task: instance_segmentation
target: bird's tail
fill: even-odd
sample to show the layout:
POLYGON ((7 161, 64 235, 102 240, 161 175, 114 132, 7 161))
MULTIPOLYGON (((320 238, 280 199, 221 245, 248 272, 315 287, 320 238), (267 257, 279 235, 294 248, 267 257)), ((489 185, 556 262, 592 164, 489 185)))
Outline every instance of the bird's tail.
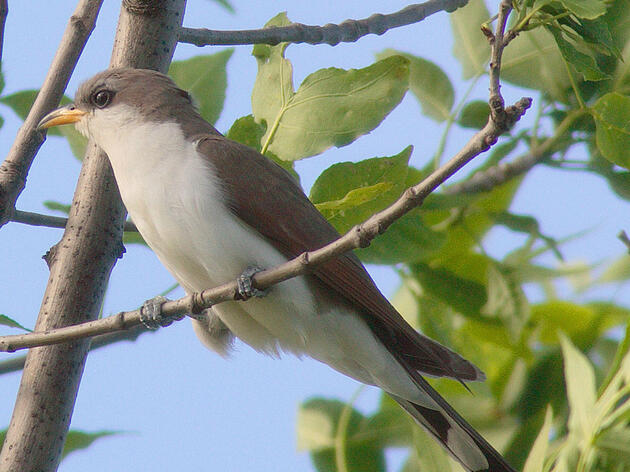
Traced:
POLYGON ((392 394, 389 395, 396 401, 427 431, 440 442, 447 451, 469 472, 516 472, 496 450, 440 396, 418 372, 411 369, 407 369, 414 382, 435 404, 429 407, 417 404, 392 394))

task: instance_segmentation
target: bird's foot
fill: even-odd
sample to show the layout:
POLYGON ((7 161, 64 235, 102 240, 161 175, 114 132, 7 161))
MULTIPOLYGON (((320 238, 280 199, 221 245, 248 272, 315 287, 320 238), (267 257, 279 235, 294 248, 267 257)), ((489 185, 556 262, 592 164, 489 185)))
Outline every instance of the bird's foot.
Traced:
POLYGON ((162 296, 158 296, 144 302, 140 310, 140 321, 148 328, 154 330, 159 328, 168 326, 174 322, 182 319, 185 315, 163 315, 162 310, 162 305, 169 300, 162 296))
POLYGON ((253 288, 252 278, 255 274, 265 269, 263 269, 257 266, 248 266, 243 273, 237 278, 238 292, 242 300, 246 300, 253 297, 261 298, 267 295, 268 290, 260 290, 254 287, 253 288))

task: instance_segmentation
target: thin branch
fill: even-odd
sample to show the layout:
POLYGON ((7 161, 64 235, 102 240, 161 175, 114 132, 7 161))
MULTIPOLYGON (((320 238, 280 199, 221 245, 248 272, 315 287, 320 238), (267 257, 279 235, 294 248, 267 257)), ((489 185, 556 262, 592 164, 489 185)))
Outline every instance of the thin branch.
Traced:
MULTIPOLYGON (((133 342, 141 335, 152 331, 147 328, 144 325, 140 324, 123 331, 119 331, 96 336, 92 340, 90 346, 90 352, 123 341, 128 341, 133 342)), ((0 362, 0 375, 19 371, 23 369, 26 359, 26 355, 13 357, 4 361, 0 362)))
POLYGON ((252 30, 227 31, 203 29, 197 29, 182 27, 179 33, 179 42, 192 44, 200 47, 208 45, 233 45, 266 44, 274 45, 284 42, 336 45, 341 42, 354 42, 364 36, 371 34, 381 35, 391 29, 420 22, 429 16, 440 11, 450 12, 467 4, 469 0, 430 0, 425 3, 410 5, 397 12, 390 14, 375 14, 365 19, 359 20, 347 20, 339 24, 328 24, 324 26, 314 26, 297 23, 284 27, 274 27, 252 30))
MULTIPOLYGON (((320 249, 303 253, 294 259, 275 268, 256 273, 253 278, 253 283, 256 288, 264 290, 277 283, 312 271, 314 267, 354 249, 368 246, 373 238, 381 234, 396 220, 412 209, 422 204, 423 200, 440 185, 467 163, 495 143, 500 135, 515 124, 531 105, 531 99, 523 98, 514 105, 503 111, 504 118, 500 124, 491 119, 482 130, 476 133, 461 151, 445 164, 417 185, 407 189, 394 204, 353 228, 343 236, 320 249)), ((0 337, 0 351, 11 352, 21 349, 59 343, 126 329, 140 324, 140 309, 124 312, 102 319, 68 327, 26 334, 0 337)), ((168 301, 162 307, 163 314, 169 316, 190 313, 195 314, 217 303, 239 299, 236 280, 217 287, 189 295, 174 301, 168 301)))
POLYGON ((8 8, 8 4, 7 0, 0 0, 0 62, 2 57, 4 34, 5 24, 9 9, 8 8))
POLYGON ((504 118, 504 101, 500 92, 500 70, 503 50, 511 38, 505 38, 505 30, 509 16, 512 10, 512 0, 502 0, 499 6, 496 31, 493 35, 483 27, 482 30, 489 40, 492 46, 491 57, 489 66, 490 94, 489 103, 491 115, 496 122, 500 123, 504 118))
POLYGON ((450 186, 443 191, 448 194, 464 194, 479 193, 488 191, 506 182, 527 172, 536 165, 550 156, 554 151, 554 147, 564 136, 575 122, 577 120, 588 113, 585 109, 577 109, 568 114, 565 118, 556 128, 553 136, 548 138, 540 144, 532 148, 529 152, 522 155, 507 163, 503 162, 484 170, 478 172, 468 179, 450 186))
POLYGON ((622 230, 618 235, 618 239, 625 245, 628 250, 629 253, 630 251, 630 239, 625 231, 622 230))
POLYGON ((41 118, 59 103, 79 57, 93 29, 103 0, 81 0, 69 21, 56 54, 49 69, 43 84, 5 160, 0 166, 0 227, 9 221, 19 195, 24 188, 27 175, 34 158, 44 139, 44 134, 37 130, 37 125, 41 118))
MULTIPOLYGON (((13 222, 20 223, 32 226, 40 226, 54 228, 65 228, 68 220, 66 217, 62 217, 50 215, 46 215, 32 212, 22 211, 15 209, 10 221, 13 222)), ((124 224, 123 230, 127 232, 139 232, 133 222, 128 219, 124 224)))

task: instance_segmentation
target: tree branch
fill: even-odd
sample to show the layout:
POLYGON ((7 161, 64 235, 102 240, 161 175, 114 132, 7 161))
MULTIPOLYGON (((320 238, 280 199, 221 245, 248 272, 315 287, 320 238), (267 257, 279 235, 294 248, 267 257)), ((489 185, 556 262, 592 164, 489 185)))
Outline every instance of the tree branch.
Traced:
MULTIPOLYGON (((253 277, 253 283, 256 288, 264 290, 275 284, 299 275, 304 275, 320 264, 354 249, 368 246, 373 238, 381 234, 396 220, 412 209, 422 204, 423 200, 440 185, 467 163, 495 143, 500 135, 514 125, 531 105, 531 99, 523 98, 514 105, 502 111, 503 118, 499 124, 491 118, 483 129, 476 133, 461 151, 445 164, 417 185, 407 189, 395 203, 356 226, 343 236, 320 249, 304 253, 290 261, 274 268, 257 273, 253 277)), ((26 334, 0 337, 0 351, 10 352, 25 348, 59 343, 126 329, 140 323, 140 309, 124 312, 102 319, 64 328, 26 334)), ((162 307, 163 314, 167 316, 190 313, 198 313, 204 309, 221 302, 239 299, 236 280, 219 286, 186 296, 174 301, 168 301, 162 307)))
POLYGON ((580 108, 568 114, 562 122, 555 129, 553 136, 547 138, 540 144, 532 147, 529 152, 522 155, 509 162, 501 163, 476 173, 466 180, 452 185, 445 189, 444 193, 451 194, 478 193, 488 191, 514 178, 524 174, 536 165, 552 155, 556 144, 563 139, 565 135, 576 121, 588 113, 588 109, 580 108))
POLYGON ((182 27, 179 33, 179 42, 192 44, 200 47, 208 45, 232 45, 265 44, 275 45, 283 42, 336 45, 341 42, 354 42, 366 35, 371 34, 381 35, 390 29, 420 22, 429 16, 440 11, 450 12, 467 4, 469 0, 430 0, 425 3, 410 5, 397 12, 390 14, 375 14, 365 19, 359 20, 347 20, 339 24, 328 24, 324 26, 314 26, 297 23, 284 27, 273 27, 254 30, 226 31, 203 29, 197 29, 182 27))
MULTIPOLYGON (((97 336, 92 339, 90 345, 90 352, 123 341, 128 341, 133 342, 141 335, 152 331, 147 328, 144 325, 140 324, 123 331, 118 331, 97 336)), ((17 356, 0 362, 0 375, 6 374, 19 371, 23 369, 26 361, 26 356, 17 356)))
POLYGON ((0 62, 2 58, 3 44, 5 25, 6 20, 8 13, 8 4, 7 0, 0 0, 0 62))
MULTIPOLYGON (((65 228, 69 218, 50 215, 46 215, 32 212, 22 211, 15 209, 10 220, 12 222, 20 223, 32 226, 40 226, 54 228, 65 228)), ((129 220, 124 222, 123 231, 128 232, 139 232, 133 222, 129 220)))
POLYGON ((0 166, 0 227, 9 221, 19 195, 24 188, 27 175, 35 155, 43 142, 45 136, 35 128, 42 117, 59 103, 78 59, 93 28, 103 0, 80 0, 76 9, 69 21, 56 54, 42 86, 5 160, 0 166))

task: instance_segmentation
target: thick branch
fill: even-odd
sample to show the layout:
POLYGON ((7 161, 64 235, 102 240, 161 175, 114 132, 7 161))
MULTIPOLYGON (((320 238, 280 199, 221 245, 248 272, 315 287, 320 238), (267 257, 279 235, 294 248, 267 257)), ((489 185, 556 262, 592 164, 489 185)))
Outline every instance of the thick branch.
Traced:
POLYGON ((452 11, 467 4, 469 0, 430 0, 425 3, 410 5, 397 12, 390 14, 375 14, 365 19, 359 20, 347 20, 339 24, 328 24, 324 26, 313 26, 297 23, 284 27, 273 27, 255 30, 227 31, 188 28, 182 27, 179 33, 179 42, 194 44, 199 47, 209 45, 232 45, 265 44, 275 45, 284 42, 336 45, 341 42, 354 42, 364 36, 371 34, 381 35, 391 29, 420 22, 429 16, 440 11, 452 11))
MULTIPOLYGON (((40 332, 97 318, 111 270, 121 251, 122 227, 126 214, 106 155, 91 143, 87 150, 63 237, 49 260, 51 272, 35 329, 40 332)), ((51 472, 57 469, 89 346, 87 340, 29 351, 12 418, 0 457, 0 471, 5 472, 23 472, 28 471, 51 472)), ((147 6, 144 0, 124 0, 114 44, 111 65, 153 68, 166 72, 176 45, 176 32, 181 25, 185 4, 185 0, 166 0, 152 3, 150 10, 136 11, 133 6, 147 6)))
POLYGON ((15 139, 14 143, 5 160, 0 166, 0 227, 9 221, 19 195, 24 188, 27 175, 35 155, 43 142, 45 136, 36 130, 37 125, 41 118, 59 103, 78 59, 89 36, 93 29, 103 0, 81 0, 69 21, 56 54, 38 95, 15 139))
MULTIPOLYGON (((495 143, 500 135, 515 123, 531 105, 531 99, 524 98, 504 111, 506 118, 500 125, 490 120, 484 128, 476 134, 458 154, 420 183, 406 190, 398 201, 386 209, 374 215, 365 222, 356 226, 337 240, 320 249, 304 253, 292 260, 275 268, 257 273, 253 278, 254 286, 259 289, 266 289, 277 283, 312 271, 314 267, 356 248, 365 247, 378 235, 382 233, 396 220, 412 209, 422 204, 423 200, 440 185, 467 163, 495 143)), ((41 332, 0 337, 0 351, 10 352, 29 347, 60 343, 111 332, 127 329, 140 323, 140 309, 128 312, 123 312, 107 318, 74 326, 41 332)), ((174 301, 166 302, 162 307, 164 316, 190 313, 196 313, 217 303, 238 299, 236 280, 217 287, 189 295, 174 301)))

